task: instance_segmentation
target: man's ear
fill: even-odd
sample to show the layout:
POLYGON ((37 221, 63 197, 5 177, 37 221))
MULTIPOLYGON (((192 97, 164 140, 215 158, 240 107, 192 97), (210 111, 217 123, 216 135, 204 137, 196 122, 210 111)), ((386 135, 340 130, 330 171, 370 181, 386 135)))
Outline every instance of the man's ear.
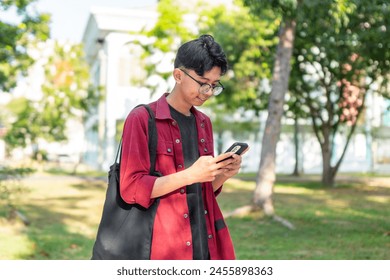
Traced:
POLYGON ((182 80, 183 76, 183 75, 182 71, 178 68, 175 68, 173 71, 173 76, 177 84, 180 84, 182 80))

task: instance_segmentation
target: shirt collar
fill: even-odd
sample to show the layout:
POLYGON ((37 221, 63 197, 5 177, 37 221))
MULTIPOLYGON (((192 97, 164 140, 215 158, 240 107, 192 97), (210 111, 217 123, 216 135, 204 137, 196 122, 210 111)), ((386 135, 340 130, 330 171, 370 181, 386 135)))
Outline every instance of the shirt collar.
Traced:
MULTIPOLYGON (((170 112, 169 106, 166 97, 167 97, 169 93, 165 93, 157 100, 156 113, 156 119, 172 119, 170 112)), ((191 113, 195 116, 195 118, 202 122, 205 120, 205 116, 198 111, 194 106, 190 109, 191 113)))

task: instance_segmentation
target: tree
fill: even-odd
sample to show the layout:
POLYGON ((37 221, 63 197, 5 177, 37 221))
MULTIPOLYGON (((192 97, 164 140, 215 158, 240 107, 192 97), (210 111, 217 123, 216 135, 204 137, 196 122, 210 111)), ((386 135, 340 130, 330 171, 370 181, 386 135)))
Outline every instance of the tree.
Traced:
POLYGON ((43 48, 51 49, 51 54, 47 57, 37 57, 37 63, 43 67, 44 74, 45 78, 41 88, 41 93, 37 92, 34 94, 42 95, 37 98, 29 99, 25 97, 14 100, 8 105, 9 109, 14 115, 14 121, 11 121, 8 132, 5 137, 6 142, 12 147, 21 146, 23 147, 29 144, 33 144, 36 148, 36 152, 40 151, 37 140, 42 139, 49 141, 62 141, 67 139, 66 134, 67 121, 72 118, 77 118, 81 121, 98 102, 97 91, 90 87, 88 64, 83 60, 83 49, 81 45, 60 44, 52 41, 43 44, 43 48))
POLYGON ((244 0, 245 4, 249 6, 254 14, 260 14, 261 10, 265 8, 273 8, 280 17, 280 27, 278 36, 279 40, 274 63, 271 92, 269 98, 268 111, 268 115, 263 137, 260 165, 257 177, 257 181, 253 199, 253 203, 261 208, 267 216, 275 216, 275 213, 272 200, 273 188, 275 180, 276 147, 280 136, 281 126, 281 120, 283 113, 283 107, 286 93, 288 89, 288 84, 290 72, 290 62, 294 45, 296 22, 296 14, 298 7, 298 2, 293 0, 280 0, 264 1, 244 0))
POLYGON ((332 139, 341 123, 350 123, 352 129, 347 137, 346 144, 350 140, 354 130, 354 126, 364 105, 364 93, 361 89, 368 90, 369 86, 380 79, 381 86, 387 84, 389 61, 388 57, 389 49, 388 4, 384 1, 345 1, 257 1, 245 0, 245 4, 249 6, 254 14, 259 14, 261 10, 271 6, 282 20, 279 38, 279 46, 275 60, 274 77, 268 110, 269 112, 263 142, 261 159, 256 188, 254 194, 254 204, 259 205, 267 215, 273 216, 274 212, 272 200, 273 186, 275 179, 275 149, 280 135, 280 121, 283 110, 284 96, 288 88, 290 61, 293 49, 302 52, 294 51, 294 63, 293 72, 300 70, 302 75, 294 74, 294 77, 301 77, 292 90, 292 94, 303 93, 313 121, 314 130, 322 149, 323 163, 323 184, 331 185, 346 150, 345 146, 339 161, 335 166, 331 166, 332 151, 332 139), (300 39, 299 48, 294 47, 294 28, 300 39), (327 61, 327 65, 321 66, 321 60, 327 61), (341 74, 334 78, 333 71, 341 74), (345 59, 332 59, 338 55, 345 59), (283 43, 287 44, 288 48, 283 48, 283 43), (328 51, 334 56, 327 56, 328 51), (338 93, 335 98, 332 92, 338 93))
POLYGON ((297 81, 291 88, 294 93, 304 99, 304 103, 310 112, 314 132, 321 148, 323 162, 322 185, 327 186, 334 186, 335 178, 356 128, 359 118, 365 107, 365 99, 367 91, 375 91, 382 95, 389 96, 387 89, 390 70, 390 5, 388 1, 344 0, 337 3, 333 1, 322 1, 314 14, 312 5, 303 5, 300 10, 305 16, 299 20, 294 53, 294 63, 292 74, 297 81), (343 136, 342 148, 336 151, 335 136, 343 136))
MULTIPOLYGON (((19 79, 27 74, 27 70, 34 62, 27 51, 29 47, 35 44, 39 41, 48 39, 49 33, 49 15, 36 13, 33 9, 33 4, 36 0, 2 0, 0 3, 0 10, 4 15, 8 12, 15 12, 18 16, 17 22, 8 22, 1 18, 0 21, 0 94, 6 94, 1 91, 7 92, 11 91, 16 85, 19 79)), ((0 172, 0 203, 5 210, 12 216, 17 215, 22 218, 25 223, 28 222, 22 214, 16 210, 16 200, 24 190, 20 183, 15 182, 19 178, 31 172, 33 170, 22 168, 13 169, 4 167, 0 172)), ((2 131, 0 136, 1 138, 6 130, 3 126, 9 116, 2 110, 0 118, 0 126, 2 131)))
POLYGON ((0 90, 7 92, 14 88, 20 76, 26 75, 28 68, 32 65, 34 61, 27 51, 29 47, 33 45, 38 41, 43 41, 47 39, 49 35, 49 25, 50 16, 47 14, 40 14, 34 11, 33 3, 37 0, 26 0, 22 1, 14 0, 5 0, 0 2, 0 11, 9 12, 15 11, 19 17, 16 23, 10 23, 0 19, 0 90))
POLYGON ((227 78, 223 82, 225 86, 224 92, 216 98, 216 104, 223 104, 225 110, 235 111, 239 108, 243 108, 257 112, 265 109, 268 102, 269 92, 263 82, 271 78, 273 58, 271 54, 277 43, 276 32, 280 21, 273 14, 271 10, 262 10, 260 17, 255 17, 250 13, 248 8, 243 5, 242 1, 235 1, 234 7, 219 6, 212 9, 206 9, 201 12, 202 16, 199 22, 200 33, 208 33, 214 36, 216 40, 221 44, 228 58, 229 70, 227 74, 227 78))

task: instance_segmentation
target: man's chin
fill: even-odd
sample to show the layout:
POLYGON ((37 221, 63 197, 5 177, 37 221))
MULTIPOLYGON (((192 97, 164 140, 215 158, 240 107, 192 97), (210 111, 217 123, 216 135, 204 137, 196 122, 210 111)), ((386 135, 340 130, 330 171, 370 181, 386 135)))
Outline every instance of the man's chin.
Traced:
POLYGON ((197 101, 200 102, 202 103, 200 104, 202 104, 207 101, 207 99, 203 99, 199 97, 197 97, 197 101))

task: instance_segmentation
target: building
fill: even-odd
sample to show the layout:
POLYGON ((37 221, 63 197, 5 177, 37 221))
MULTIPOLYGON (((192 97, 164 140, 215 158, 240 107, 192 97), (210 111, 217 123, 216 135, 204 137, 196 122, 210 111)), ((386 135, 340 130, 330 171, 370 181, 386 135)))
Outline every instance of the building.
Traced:
POLYGON ((136 104, 149 102, 151 95, 148 89, 132 85, 131 78, 140 77, 144 72, 140 58, 142 48, 133 42, 138 41, 144 41, 149 39, 139 35, 141 30, 153 27, 157 19, 157 12, 153 10, 137 10, 105 8, 93 8, 84 33, 83 40, 87 60, 91 67, 91 76, 95 85, 100 86, 100 94, 105 97, 96 110, 95 115, 86 124, 86 149, 84 157, 84 162, 96 168, 106 170, 113 161, 118 143, 116 138, 117 127, 136 104))

